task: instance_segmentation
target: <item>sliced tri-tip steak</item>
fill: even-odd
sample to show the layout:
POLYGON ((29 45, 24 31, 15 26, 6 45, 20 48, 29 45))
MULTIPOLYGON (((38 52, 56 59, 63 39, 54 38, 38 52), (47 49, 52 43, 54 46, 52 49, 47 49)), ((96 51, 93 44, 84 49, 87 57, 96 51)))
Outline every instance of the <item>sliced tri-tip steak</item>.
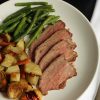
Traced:
POLYGON ((33 41, 34 42, 31 44, 29 53, 31 60, 34 56, 34 51, 36 48, 38 46, 42 43, 54 33, 57 31, 58 31, 65 28, 65 23, 62 21, 61 20, 57 21, 54 25, 50 25, 46 27, 41 35, 37 40, 33 41))
POLYGON ((69 61, 77 56, 73 54, 73 50, 71 50, 71 46, 72 47, 68 42, 63 40, 63 41, 58 42, 57 44, 52 47, 49 51, 41 60, 39 64, 41 69, 42 69, 43 72, 45 69, 50 63, 52 61, 57 57, 60 55, 65 53, 66 57, 66 59, 70 60, 69 61))
POLYGON ((58 42, 62 40, 66 40, 72 37, 71 36, 71 35, 69 31, 65 29, 61 30, 56 32, 49 38, 45 41, 39 46, 37 48, 35 52, 35 63, 38 64, 41 59, 47 52, 50 48, 58 42))
POLYGON ((71 49, 67 49, 67 50, 68 51, 64 52, 65 58, 68 62, 74 62, 75 61, 77 56, 78 56, 77 53, 78 52, 76 52, 71 49))
POLYGON ((67 82, 65 81, 72 77, 77 75, 76 69, 73 67, 72 63, 67 62, 67 60, 66 60, 64 55, 62 55, 60 56, 53 61, 47 68, 43 73, 43 74, 40 79, 39 84, 39 88, 43 94, 45 94, 50 90, 56 90, 64 88, 65 86, 64 82, 67 82))

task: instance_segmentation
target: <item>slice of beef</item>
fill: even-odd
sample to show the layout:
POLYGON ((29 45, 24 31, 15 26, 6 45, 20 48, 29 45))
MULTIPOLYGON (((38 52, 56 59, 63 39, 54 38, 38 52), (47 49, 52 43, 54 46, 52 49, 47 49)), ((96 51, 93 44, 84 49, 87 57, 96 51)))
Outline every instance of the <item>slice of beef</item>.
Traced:
POLYGON ((50 48, 58 42, 62 40, 68 40, 66 39, 71 38, 71 36, 69 32, 65 29, 61 30, 56 32, 49 38, 38 47, 35 52, 35 63, 38 64, 40 60, 47 52, 50 48))
POLYGON ((63 89, 66 85, 66 83, 67 79, 65 79, 59 86, 60 89, 63 89))
POLYGON ((34 55, 34 51, 36 48, 38 46, 42 43, 54 33, 57 31, 58 31, 65 28, 65 23, 62 21, 61 20, 57 21, 54 25, 51 25, 47 26, 39 38, 35 41, 34 40, 32 44, 31 44, 29 53, 31 60, 34 55))
POLYGON ((74 50, 77 46, 76 43, 72 41, 72 38, 68 38, 70 39, 67 39, 67 42, 72 46, 70 47, 74 50))
POLYGON ((57 44, 53 46, 50 50, 41 60, 39 64, 41 69, 42 69, 43 72, 45 69, 50 63, 52 61, 57 57, 60 55, 65 53, 66 57, 66 59, 70 60, 69 61, 75 57, 77 56, 73 54, 73 50, 71 50, 71 46, 68 42, 63 40, 63 41, 58 42, 57 44))
POLYGON ((77 53, 78 52, 76 52, 71 49, 67 49, 67 50, 68 51, 64 52, 65 58, 68 62, 74 62, 75 61, 77 56, 78 56, 77 53))
POLYGON ((65 84, 64 84, 65 80, 67 80, 72 77, 77 75, 76 69, 73 67, 72 63, 67 62, 67 60, 66 60, 64 55, 62 55, 60 56, 53 61, 43 73, 43 74, 40 79, 39 86, 39 88, 43 94, 45 94, 50 90, 56 90, 61 89, 65 87, 65 84), (63 83, 64 85, 62 85, 63 83))

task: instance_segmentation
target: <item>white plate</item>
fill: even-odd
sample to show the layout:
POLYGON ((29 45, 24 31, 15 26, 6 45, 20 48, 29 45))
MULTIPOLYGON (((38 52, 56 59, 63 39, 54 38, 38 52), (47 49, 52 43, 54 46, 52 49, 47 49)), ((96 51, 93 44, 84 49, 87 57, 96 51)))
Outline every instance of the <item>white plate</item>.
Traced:
MULTIPOLYGON (((56 10, 56 14, 61 16, 61 18, 66 24, 70 29, 70 30, 73 34, 73 38, 76 43, 77 43, 77 47, 76 51, 78 52, 78 57, 75 64, 77 71, 78 75, 75 77, 67 81, 67 84, 65 89, 56 91, 50 91, 47 96, 44 97, 43 100, 75 100, 81 96, 84 93, 91 82, 96 71, 96 70, 98 63, 98 47, 96 38, 94 33, 89 23, 85 17, 77 10, 75 8, 68 4, 63 1, 59 0, 40 0, 43 1, 47 1, 51 3, 49 4, 52 4, 56 10)), ((0 6, 0 19, 2 19, 3 20, 6 16, 20 8, 14 6, 15 2, 28 1, 36 1, 34 0, 11 0, 5 3, 0 6)), ((0 95, 0 100, 8 100, 1 95, 0 95)))

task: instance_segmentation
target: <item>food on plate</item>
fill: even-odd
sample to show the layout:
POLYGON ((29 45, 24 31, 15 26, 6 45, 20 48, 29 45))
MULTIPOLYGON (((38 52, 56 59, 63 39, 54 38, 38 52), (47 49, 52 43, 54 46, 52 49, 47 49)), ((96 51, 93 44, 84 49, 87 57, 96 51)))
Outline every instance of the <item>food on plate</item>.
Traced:
POLYGON ((22 5, 22 8, 8 16, 3 21, 0 26, 0 91, 4 91, 8 96, 8 97, 12 99, 27 100, 42 100, 42 96, 47 94, 49 90, 57 90, 62 89, 66 86, 66 82, 71 78, 77 75, 77 72, 75 66, 74 68, 74 63, 77 57, 78 56, 76 51, 75 50, 76 46, 77 46, 75 42, 73 41, 72 36, 73 35, 66 26, 64 22, 62 20, 61 21, 59 16, 53 15, 54 10, 52 5, 49 5, 48 2, 21 2, 14 5, 18 7, 22 5))
POLYGON ((26 67, 24 69, 26 73, 30 74, 37 75, 41 76, 42 74, 41 68, 39 67, 40 66, 32 62, 31 62, 27 64, 26 63, 24 67, 26 67))
POLYGON ((42 100, 42 96, 41 92, 37 89, 34 89, 34 91, 27 92, 19 99, 24 100, 42 100))
POLYGON ((6 54, 4 59, 3 60, 1 64, 1 66, 8 67, 12 66, 15 62, 16 64, 16 60, 15 57, 14 57, 10 54, 6 54))
POLYGON ((37 48, 35 52, 35 63, 38 64, 40 60, 47 52, 53 45, 62 40, 68 40, 66 39, 71 37, 69 36, 71 36, 69 32, 66 32, 68 31, 64 29, 64 30, 57 31, 56 33, 55 33, 49 38, 38 47, 37 48))
MULTIPOLYGON (((41 69, 43 70, 47 69, 46 68, 50 63, 52 61, 59 56, 59 55, 64 54, 66 55, 66 59, 70 59, 70 57, 68 57, 72 54, 70 52, 70 55, 65 54, 68 53, 68 49, 70 51, 73 51, 71 50, 72 46, 66 41, 61 41, 59 42, 49 50, 47 54, 43 57, 39 64, 41 69)), ((72 55, 71 57, 73 57, 72 55)), ((74 52, 72 52, 72 53, 73 53, 74 52)))
POLYGON ((30 58, 34 60, 32 57, 35 57, 33 56, 35 52, 34 52, 37 47, 42 43, 55 32, 65 28, 65 23, 60 20, 55 23, 55 24, 47 26, 43 31, 41 35, 37 40, 33 41, 32 45, 31 43, 29 54, 30 54, 30 58))
MULTIPOLYGON (((76 44, 74 41, 73 43, 72 34, 68 29, 66 29, 64 25, 63 28, 64 29, 59 29, 59 30, 54 32, 48 37, 40 43, 37 41, 39 41, 39 38, 32 43, 30 47, 30 57, 32 61, 39 65, 43 73, 42 74, 39 81, 39 88, 42 93, 44 95, 48 93, 48 91, 52 90, 56 90, 63 89, 66 85, 66 81, 70 78, 77 75, 76 68, 75 70, 74 64, 73 64, 76 59, 76 58, 78 55, 76 54, 78 53, 73 50, 76 48, 76 44), (39 44, 34 45, 36 44, 34 43, 39 43, 39 44)), ((57 25, 58 21, 53 25, 57 25)), ((43 33, 40 37, 40 40, 43 35, 43 33)), ((47 32, 46 34, 48 34, 47 32)), ((45 29, 44 30, 45 32, 45 29)))
POLYGON ((4 71, 0 71, 0 91, 5 91, 7 87, 7 79, 6 75, 4 71))
POLYGON ((27 74, 26 77, 27 81, 32 85, 36 85, 35 86, 38 84, 39 78, 39 77, 35 75, 27 74))
POLYGON ((17 99, 16 98, 21 96, 23 92, 27 89, 28 85, 28 84, 25 80, 21 80, 18 82, 11 82, 8 86, 7 95, 8 93, 9 98, 13 99, 17 99))
POLYGON ((70 78, 77 75, 76 70, 73 66, 74 65, 66 60, 64 55, 60 55, 62 56, 57 57, 45 70, 43 73, 43 74, 40 79, 39 86, 40 89, 43 94, 48 94, 46 93, 50 90, 56 90, 64 88, 66 84, 66 81, 70 78))

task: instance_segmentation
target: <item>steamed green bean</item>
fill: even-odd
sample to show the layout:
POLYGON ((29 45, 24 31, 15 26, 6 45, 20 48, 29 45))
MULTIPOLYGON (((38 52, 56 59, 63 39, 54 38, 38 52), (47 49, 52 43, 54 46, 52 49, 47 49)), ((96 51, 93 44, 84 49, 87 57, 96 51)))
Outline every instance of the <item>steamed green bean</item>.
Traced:
POLYGON ((14 31, 14 30, 18 24, 20 22, 17 22, 15 23, 6 29, 5 30, 6 34, 7 33, 14 31))
POLYGON ((29 7, 25 7, 13 13, 4 19, 3 23, 4 23, 13 18, 18 16, 22 13, 26 13, 28 11, 32 9, 29 7))
POLYGON ((14 36, 17 36, 20 32, 22 28, 25 24, 25 22, 27 18, 25 17, 23 17, 17 28, 14 33, 14 36))
POLYGON ((38 5, 47 5, 49 3, 45 2, 19 2, 21 3, 16 3, 15 6, 25 6, 38 5))

